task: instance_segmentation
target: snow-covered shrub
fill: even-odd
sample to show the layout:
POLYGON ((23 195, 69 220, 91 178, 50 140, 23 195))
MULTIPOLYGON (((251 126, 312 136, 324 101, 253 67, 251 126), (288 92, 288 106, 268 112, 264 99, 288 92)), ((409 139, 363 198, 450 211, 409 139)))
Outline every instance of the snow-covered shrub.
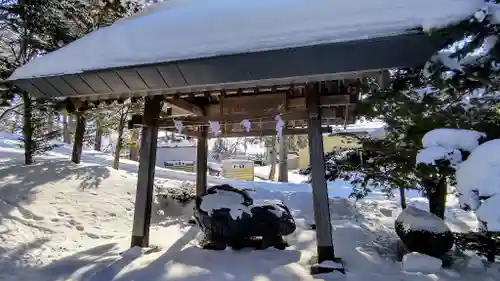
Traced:
POLYGON ((457 187, 460 193, 459 199, 462 207, 476 212, 477 217, 481 222, 484 231, 500 232, 500 213, 497 208, 500 203, 500 139, 495 139, 482 144, 472 151, 468 158, 458 168, 456 173, 457 187))
POLYGON ((396 220, 395 225, 396 232, 405 246, 407 251, 412 252, 416 252, 428 255, 433 257, 440 258, 453 248, 454 237, 450 230, 443 220, 435 215, 409 205, 406 209, 401 212, 396 220))
POLYGON ((196 187, 193 182, 185 181, 176 187, 165 186, 158 184, 155 185, 155 196, 157 203, 163 206, 167 206, 170 200, 172 200, 184 205, 188 204, 193 201, 196 197, 196 187))
POLYGON ((470 251, 479 255, 487 257, 489 261, 495 260, 495 256, 499 254, 500 246, 500 233, 472 232, 467 233, 454 233, 455 239, 455 250, 459 253, 463 253, 466 251, 470 251))

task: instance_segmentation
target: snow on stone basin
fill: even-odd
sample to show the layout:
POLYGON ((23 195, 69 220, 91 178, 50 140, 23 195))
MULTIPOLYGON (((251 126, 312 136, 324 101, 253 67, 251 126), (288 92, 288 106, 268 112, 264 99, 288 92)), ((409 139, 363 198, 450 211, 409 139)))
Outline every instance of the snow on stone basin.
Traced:
POLYGON ((411 29, 422 27, 425 29, 444 26, 471 16, 485 4, 483 0, 387 0, 381 1, 363 0, 213 0, 170 0, 158 4, 135 16, 119 21, 111 26, 100 29, 54 52, 35 59, 26 65, 16 70, 10 80, 53 75, 78 73, 88 70, 191 59, 238 53, 252 52, 351 40, 381 37, 404 33, 411 29))
POLYGON ((254 200, 253 204, 248 207, 242 204, 244 201, 243 197, 239 194, 234 192, 222 190, 217 190, 217 192, 212 194, 205 195, 200 206, 201 209, 211 215, 215 210, 225 209, 229 208, 231 217, 235 220, 241 218, 242 214, 245 213, 252 216, 251 208, 265 205, 274 207, 272 209, 268 209, 272 212, 277 216, 280 217, 282 216, 282 211, 280 206, 284 203, 280 200, 274 200, 268 199, 254 200))
POLYGON ((443 128, 435 129, 425 134, 422 140, 423 148, 436 147, 441 147, 449 149, 461 149, 465 151, 471 151, 476 148, 479 144, 479 139, 487 136, 484 133, 472 130, 443 128))
POLYGON ((229 208, 231 217, 235 220, 241 218, 242 214, 245 213, 251 215, 250 209, 247 206, 243 205, 244 199, 241 194, 234 192, 222 190, 217 190, 217 192, 212 194, 205 195, 200 206, 201 209, 211 215, 215 210, 225 209, 229 208))

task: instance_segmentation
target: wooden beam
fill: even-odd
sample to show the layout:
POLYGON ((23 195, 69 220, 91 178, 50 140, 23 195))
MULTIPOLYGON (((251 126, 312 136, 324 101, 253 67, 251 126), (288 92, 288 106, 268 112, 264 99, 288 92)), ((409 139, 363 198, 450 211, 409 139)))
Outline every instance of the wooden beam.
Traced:
MULTIPOLYGON (((263 119, 262 122, 275 122, 274 118, 276 115, 281 114, 282 119, 286 121, 299 120, 305 120, 309 117, 306 109, 302 109, 283 113, 277 112, 262 112, 251 115, 239 115, 219 116, 216 118, 210 118, 206 116, 190 116, 176 117, 175 120, 181 120, 185 126, 198 126, 207 125, 209 121, 219 121, 221 125, 224 124, 239 124, 242 120, 246 119, 250 120, 263 119)), ((337 118, 338 114, 337 110, 342 110, 342 108, 321 108, 322 113, 325 118, 337 118)), ((158 127, 167 128, 174 127, 173 118, 162 118, 157 121, 158 127)), ((129 122, 129 126, 143 125, 143 120, 138 116, 133 116, 129 122)))
MULTIPOLYGON (((242 131, 229 131, 225 132, 223 131, 220 135, 216 136, 211 133, 208 134, 208 138, 212 138, 221 137, 225 138, 234 137, 248 137, 267 136, 276 135, 276 130, 255 130, 250 132, 242 131)), ((307 128, 283 128, 283 135, 303 135, 307 134, 308 130, 307 128)), ((200 131, 184 130, 183 134, 188 136, 195 137, 199 138, 201 135, 200 131)), ((322 127, 322 133, 330 133, 332 132, 331 128, 327 127, 322 127)))
POLYGON ((307 109, 309 114, 308 119, 308 134, 311 170, 311 181, 313 193, 313 203, 316 228, 318 263, 320 264, 324 261, 333 261, 335 258, 332 235, 332 229, 330 219, 329 200, 325 174, 323 138, 321 130, 321 120, 320 99, 318 91, 319 86, 318 83, 313 83, 306 86, 307 109))
POLYGON ((139 246, 140 247, 149 247, 149 233, 153 195, 154 179, 156 156, 158 131, 158 127, 155 123, 159 116, 162 105, 162 96, 155 96, 153 97, 146 97, 144 112, 144 126, 142 130, 138 176, 132 234, 131 247, 139 246))
MULTIPOLYGON (((287 98, 285 93, 280 93, 278 94, 264 94, 253 96, 237 96, 222 98, 221 103, 208 105, 206 109, 208 119, 215 119, 221 116, 250 116, 268 112, 272 112, 274 114, 278 114, 301 109, 305 111, 306 105, 306 101, 304 97, 287 98)), ((321 106, 324 107, 343 106, 350 103, 350 95, 345 94, 343 95, 335 95, 321 96, 321 106)))
POLYGON ((183 111, 185 115, 196 115, 198 116, 203 114, 203 108, 184 99, 170 99, 166 101, 169 107, 170 106, 173 110, 173 115, 181 115, 183 111))
POLYGON ((196 196, 200 196, 204 194, 206 190, 207 186, 207 177, 208 165, 207 161, 208 155, 208 127, 205 126, 200 128, 200 130, 197 142, 196 178, 196 196))

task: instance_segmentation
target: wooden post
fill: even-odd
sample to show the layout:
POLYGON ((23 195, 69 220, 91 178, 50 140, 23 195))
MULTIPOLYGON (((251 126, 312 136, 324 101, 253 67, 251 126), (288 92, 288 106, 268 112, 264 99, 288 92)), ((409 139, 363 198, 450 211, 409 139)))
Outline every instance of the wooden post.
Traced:
MULTIPOLYGON (((334 250, 330 218, 328 193, 325 176, 325 170, 323 140, 321 126, 321 118, 320 101, 318 83, 308 84, 306 88, 306 100, 309 117, 308 118, 308 134, 312 184, 314 214, 316 227, 317 247, 318 254, 317 259, 318 265, 324 261, 336 261, 334 250)), ((316 268, 317 271, 311 273, 317 273, 321 272, 322 268, 316 268)))
POLYGON ((162 107, 162 96, 155 96, 153 97, 146 97, 144 112, 144 126, 142 130, 138 176, 135 205, 133 227, 132 234, 131 247, 139 246, 140 247, 149 247, 149 233, 153 195, 153 188, 155 168, 157 144, 158 128, 156 122, 162 107))
POLYGON ((76 126, 74 142, 72 152, 72 162, 78 164, 81 162, 81 158, 83 147, 83 140, 85 132, 85 116, 81 112, 76 114, 76 126))
POLYGON ((206 191, 207 183, 207 175, 208 165, 207 161, 208 155, 208 137, 207 139, 208 131, 208 127, 202 125, 200 135, 197 142, 197 149, 196 172, 196 196, 200 196, 206 191))
POLYGON ((288 182, 288 151, 287 140, 287 136, 283 135, 281 135, 279 141, 279 159, 280 161, 279 166, 279 170, 278 181, 281 182, 288 182))

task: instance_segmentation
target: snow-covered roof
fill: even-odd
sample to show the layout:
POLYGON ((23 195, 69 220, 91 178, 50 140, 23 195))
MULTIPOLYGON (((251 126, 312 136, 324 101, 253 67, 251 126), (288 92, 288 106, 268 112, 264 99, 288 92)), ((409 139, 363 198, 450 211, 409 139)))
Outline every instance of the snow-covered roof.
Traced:
POLYGON ((108 27, 102 28, 56 51, 37 58, 16 70, 8 80, 14 80, 57 75, 81 73, 86 71, 193 59, 323 44, 328 43, 383 37, 403 34, 414 29, 442 26, 462 19, 472 14, 484 4, 483 0, 387 0, 381 1, 363 0, 175 0, 169 0, 149 8, 132 17, 121 20, 108 27))
POLYGON ((386 124, 383 122, 378 120, 370 121, 363 120, 359 120, 353 124, 345 126, 332 126, 333 133, 329 133, 326 135, 348 134, 368 134, 383 128, 386 124))

